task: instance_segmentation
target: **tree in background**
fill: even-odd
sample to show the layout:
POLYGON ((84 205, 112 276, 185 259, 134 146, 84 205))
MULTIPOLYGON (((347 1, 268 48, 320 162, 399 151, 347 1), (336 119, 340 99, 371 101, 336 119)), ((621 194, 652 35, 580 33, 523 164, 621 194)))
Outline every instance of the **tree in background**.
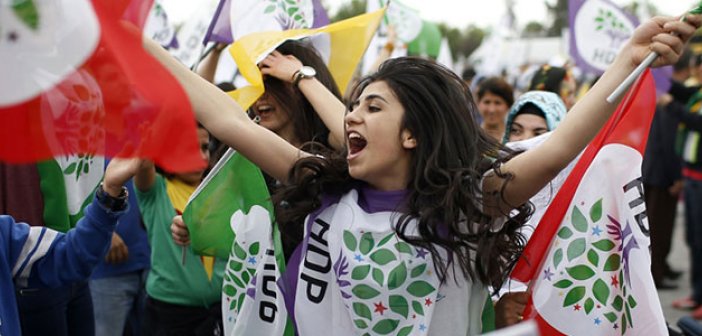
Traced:
POLYGON ((334 15, 330 17, 330 22, 335 22, 350 18, 365 13, 366 11, 367 4, 366 0, 352 0, 351 2, 347 2, 342 5, 334 15))
POLYGON ((546 36, 547 31, 543 24, 539 22, 535 21, 531 21, 527 23, 522 31, 521 36, 525 38, 541 37, 546 36))
POLYGON ((568 27, 568 0, 556 0, 556 3, 552 5, 547 0, 545 3, 548 13, 552 20, 551 26, 548 27, 547 32, 547 36, 552 37, 562 36, 561 35, 563 29, 568 27))

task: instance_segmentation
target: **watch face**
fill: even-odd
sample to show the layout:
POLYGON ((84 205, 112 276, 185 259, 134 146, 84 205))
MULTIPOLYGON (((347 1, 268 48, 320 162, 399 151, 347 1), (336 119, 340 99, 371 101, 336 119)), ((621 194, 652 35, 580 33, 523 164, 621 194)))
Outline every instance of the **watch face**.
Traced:
POLYGON ((300 69, 300 73, 303 77, 307 78, 309 77, 313 77, 317 74, 316 73, 315 69, 309 66, 304 66, 300 69))

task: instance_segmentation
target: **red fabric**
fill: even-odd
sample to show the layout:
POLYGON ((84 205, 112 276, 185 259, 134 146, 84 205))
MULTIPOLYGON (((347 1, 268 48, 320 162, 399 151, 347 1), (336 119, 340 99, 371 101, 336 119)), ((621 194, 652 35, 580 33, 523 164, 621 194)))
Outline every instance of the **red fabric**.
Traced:
MULTIPOLYGON (((598 152, 604 145, 617 143, 632 147, 642 153, 645 149, 648 133, 653 115, 655 111, 655 85, 651 74, 648 70, 629 92, 610 119, 585 150, 580 159, 543 216, 540 222, 524 250, 511 275, 513 279, 528 283, 535 279, 556 234, 583 177, 598 152)), ((531 298, 525 310, 524 317, 535 319, 542 335, 562 335, 551 326, 535 311, 531 298)))
POLYGON ((634 85, 612 116, 597 135, 586 148, 578 162, 549 206, 524 250, 511 275, 512 278, 524 282, 530 282, 538 270, 549 247, 573 198, 575 192, 585 172, 598 152, 605 144, 620 143, 632 147, 642 153, 645 148, 651 121, 655 110, 655 86, 649 70, 634 85))
MULTIPOLYGON (((174 77, 142 48, 141 30, 131 22, 143 23, 145 19, 123 11, 131 7, 129 0, 110 1, 94 0, 93 7, 100 23, 101 35, 96 50, 81 67, 52 89, 27 102, 0 109, 0 161, 19 163, 35 162, 66 154, 81 153, 92 153, 113 156, 141 157, 150 159, 169 172, 186 172, 203 169, 206 164, 200 155, 195 120, 187 96, 174 77), (60 111, 52 111, 48 105, 58 97, 64 101, 68 91, 72 100, 88 100, 102 96, 102 104, 75 104, 60 111), (69 81, 70 77, 81 79, 85 85, 69 81), (120 17, 130 15, 128 22, 120 17)), ((143 9, 145 1, 136 0, 136 9, 143 9)))
POLYGON ((687 178, 696 180, 701 181, 702 181, 702 172, 698 171, 685 167, 682 170, 682 175, 687 178))

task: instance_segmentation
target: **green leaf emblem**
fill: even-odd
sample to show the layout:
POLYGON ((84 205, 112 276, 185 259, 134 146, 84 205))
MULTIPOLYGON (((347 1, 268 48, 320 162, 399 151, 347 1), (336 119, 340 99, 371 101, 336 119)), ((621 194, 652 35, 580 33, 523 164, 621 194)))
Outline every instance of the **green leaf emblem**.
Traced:
POLYGON ((406 318, 408 317, 409 309, 409 305, 407 301, 403 296, 397 295, 391 295, 389 298, 389 305, 390 310, 406 318))
POLYGON ((17 17, 26 25, 31 29, 35 31, 38 29, 39 23, 39 16, 36 5, 33 0, 12 0, 12 9, 17 17))
POLYGON ((373 248, 375 243, 372 234, 368 232, 365 232, 361 237, 360 245, 359 248, 360 252, 364 255, 367 255, 373 248))
POLYGON ((354 268, 351 274, 351 278, 354 280, 361 280, 365 279, 368 274, 369 274, 371 266, 369 265, 361 265, 354 267, 354 268))
POLYGON ((380 294, 381 293, 377 290, 367 285, 363 284, 358 284, 360 285, 356 285, 352 290, 352 293, 357 297, 361 299, 370 299, 374 298, 380 294))
POLYGON ((603 280, 599 279, 594 282, 593 287, 594 288, 592 288, 595 299, 601 303, 602 305, 606 305, 607 299, 608 299, 610 294, 610 290, 606 283, 603 280))
POLYGON ((584 238, 578 238, 571 242, 568 246, 567 251, 568 261, 572 261, 577 258, 581 256, 585 251, 586 247, 586 239, 584 238))
POLYGON ((389 290, 393 290, 400 287, 405 281, 407 277, 407 269, 404 260, 390 272, 387 280, 389 290))
POLYGON ((578 286, 573 288, 572 288, 566 295, 563 306, 566 307, 574 304, 580 301, 584 296, 586 292, 586 290, 584 286, 578 286))
POLYGON ((396 256, 395 255, 391 250, 383 248, 378 250, 374 252, 370 255, 371 260, 372 260, 382 266, 387 264, 392 261, 396 260, 396 256))
POLYGON ((598 222, 602 217, 602 199, 600 199, 591 207, 590 212, 590 218, 593 223, 598 222))
POLYGON ((589 267, 585 265, 577 265, 577 266, 566 268, 567 273, 572 277, 577 280, 586 280, 590 278, 595 275, 595 272, 589 267))
POLYGON ((616 271, 620 268, 620 264, 621 260, 619 254, 611 254, 607 259, 604 266, 604 271, 616 271))
POLYGON ((375 325, 372 330, 376 333, 381 335, 385 335, 389 334, 395 330, 399 324, 399 320, 389 319, 384 319, 375 324, 375 325))
POLYGON ((572 219, 573 227, 578 231, 582 233, 586 232, 588 228, 588 224, 587 220, 577 206, 574 206, 572 213, 572 219))
POLYGON ((343 240, 345 245, 347 249, 351 251, 355 251, 357 247, 357 241, 354 235, 349 231, 345 230, 343 233, 343 240))
POLYGON ((360 317, 365 318, 370 320, 372 319, 372 315, 371 311, 368 306, 362 303, 358 302, 354 302, 353 305, 353 311, 360 317))
POLYGON ((414 281, 407 287, 407 291, 411 294, 416 297, 424 297, 431 293, 435 291, 435 288, 427 282, 419 280, 421 281, 414 281))

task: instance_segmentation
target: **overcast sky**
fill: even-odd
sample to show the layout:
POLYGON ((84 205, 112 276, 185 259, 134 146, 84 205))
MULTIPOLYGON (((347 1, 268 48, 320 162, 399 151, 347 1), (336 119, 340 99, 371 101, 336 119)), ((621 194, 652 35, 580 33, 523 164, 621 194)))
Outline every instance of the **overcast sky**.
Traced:
MULTIPOLYGON (((423 18, 429 21, 444 22, 454 27, 462 29, 471 24, 486 28, 498 23, 505 10, 504 0, 400 0, 405 4, 418 10, 423 18)), ((515 0, 515 12, 519 25, 522 26, 531 21, 545 22, 547 18, 544 0, 515 0)), ((170 17, 176 22, 184 20, 191 11, 193 6, 197 6, 200 0, 164 0, 163 2, 170 17)), ((648 0, 653 4, 665 15, 678 15, 694 6, 696 0, 648 0)), ((327 6, 330 15, 334 14, 341 5, 351 0, 322 0, 327 6)), ((612 0, 620 5, 631 3, 633 0, 612 0)), ((549 0, 549 3, 555 3, 555 0, 549 0)))

